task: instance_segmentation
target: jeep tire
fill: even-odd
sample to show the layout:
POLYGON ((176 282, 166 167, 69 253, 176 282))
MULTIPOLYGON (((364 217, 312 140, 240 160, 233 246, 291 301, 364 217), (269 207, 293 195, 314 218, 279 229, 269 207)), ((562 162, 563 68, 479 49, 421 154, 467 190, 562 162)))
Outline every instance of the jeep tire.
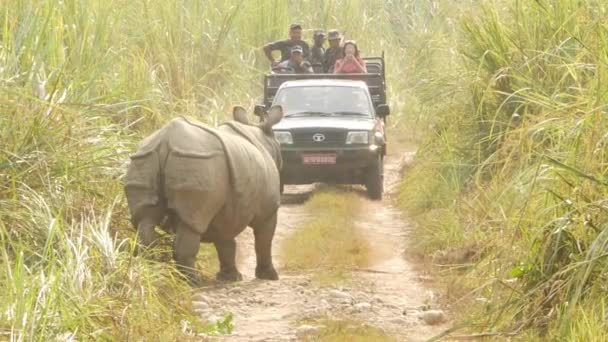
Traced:
POLYGON ((368 195, 372 200, 381 200, 383 195, 384 188, 383 183, 384 178, 383 171, 383 159, 381 155, 379 155, 367 171, 366 179, 366 183, 365 183, 368 195))

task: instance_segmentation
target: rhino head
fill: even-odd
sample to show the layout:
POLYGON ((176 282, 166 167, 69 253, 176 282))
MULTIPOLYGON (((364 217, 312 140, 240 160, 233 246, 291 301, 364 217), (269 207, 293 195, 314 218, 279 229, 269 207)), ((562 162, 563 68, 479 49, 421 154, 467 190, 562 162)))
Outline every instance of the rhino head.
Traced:
POLYGON ((275 162, 278 169, 281 170, 282 166, 282 159, 280 149, 280 143, 275 139, 272 128, 275 125, 282 119, 284 114, 282 106, 278 105, 274 105, 269 109, 267 113, 263 115, 262 120, 259 124, 253 124, 249 122, 245 108, 236 105, 233 109, 233 119, 237 122, 249 126, 262 145, 272 157, 275 162))

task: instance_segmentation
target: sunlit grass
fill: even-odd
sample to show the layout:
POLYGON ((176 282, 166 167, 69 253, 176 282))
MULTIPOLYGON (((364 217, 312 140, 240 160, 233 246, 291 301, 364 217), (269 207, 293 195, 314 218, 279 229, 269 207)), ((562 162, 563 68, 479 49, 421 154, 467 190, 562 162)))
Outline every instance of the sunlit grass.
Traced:
POLYGON ((316 275, 316 280, 323 284, 331 284, 348 278, 351 269, 365 266, 369 263, 370 253, 370 244, 358 231, 355 221, 362 206, 362 199, 357 194, 338 190, 323 190, 312 197, 305 205, 305 210, 310 214, 311 219, 298 228, 294 233, 283 242, 281 249, 282 268, 288 271, 313 271, 316 275))
POLYGON ((522 336, 526 339, 601 340, 606 338, 605 303, 597 300, 605 297, 607 228, 606 188, 608 146, 606 136, 606 91, 608 39, 605 23, 606 6, 594 1, 490 1, 460 11, 471 12, 460 24, 461 30, 454 35, 457 50, 438 55, 444 60, 432 74, 429 85, 418 98, 431 100, 423 103, 433 118, 417 156, 417 161, 402 184, 399 202, 415 216, 418 228, 414 236, 420 252, 429 255, 473 245, 479 246, 481 258, 465 269, 459 266, 451 273, 442 267, 441 272, 452 289, 458 310, 467 310, 462 327, 474 331, 502 331, 522 336), (445 90, 450 96, 439 98, 433 87, 445 90), (453 73, 442 68, 444 64, 453 64, 453 73))
MULTIPOLYGON (((312 28, 337 28, 358 42, 365 56, 386 53, 392 115, 388 120, 397 143, 412 140, 420 145, 417 165, 409 171, 398 200, 418 218, 418 250, 427 253, 475 244, 484 248, 483 258, 466 270, 465 282, 451 277, 452 284, 465 284, 458 293, 474 293, 458 304, 471 309, 476 328, 516 330, 521 326, 528 336, 586 340, 605 336, 605 302, 595 300, 606 296, 606 200, 607 154, 606 121, 608 46, 605 4, 595 0, 523 1, 437 1, 226 1, 33 1, 0 1, 0 107, 0 236, 3 247, 0 262, 0 329, 14 340, 47 339, 73 332, 78 339, 124 340, 139 339, 184 340, 193 336, 185 326, 205 330, 189 312, 188 288, 174 270, 165 249, 159 260, 132 256, 134 236, 119 179, 138 140, 178 114, 187 114, 214 125, 222 121, 234 103, 251 107, 261 96, 261 77, 268 65, 259 48, 267 41, 285 37, 288 24, 297 21, 304 23, 308 39, 312 28)), ((308 210, 327 213, 310 222, 285 253, 293 253, 292 270, 317 268, 332 272, 319 274, 320 281, 330 283, 346 274, 345 269, 366 263, 366 244, 350 233, 355 225, 348 213, 357 212, 357 199, 349 195, 324 194, 312 200, 308 210)), ((202 250, 198 267, 211 278, 218 265, 211 244, 202 250)))
POLYGON ((361 322, 350 320, 335 320, 327 318, 307 321, 305 323, 321 327, 322 328, 308 336, 301 337, 303 341, 341 342, 359 341, 362 342, 368 341, 389 342, 398 341, 397 339, 384 332, 380 329, 361 322))
MULTIPOLYGON (((0 325, 4 331, 12 331, 13 336, 54 336, 69 334, 97 339, 165 338, 170 339, 193 339, 196 333, 207 332, 213 330, 191 314, 189 288, 169 264, 133 256, 134 246, 132 240, 116 239, 109 227, 110 208, 100 216, 91 211, 85 211, 79 220, 68 224, 58 217, 40 215, 37 223, 22 228, 42 228, 47 237, 44 245, 36 247, 26 240, 22 240, 4 224, 0 225, 0 239, 5 247, 1 253, 0 279, 6 288, 0 296, 0 325)), ((36 204, 44 207, 26 209, 39 211, 48 205, 43 199, 36 204)))

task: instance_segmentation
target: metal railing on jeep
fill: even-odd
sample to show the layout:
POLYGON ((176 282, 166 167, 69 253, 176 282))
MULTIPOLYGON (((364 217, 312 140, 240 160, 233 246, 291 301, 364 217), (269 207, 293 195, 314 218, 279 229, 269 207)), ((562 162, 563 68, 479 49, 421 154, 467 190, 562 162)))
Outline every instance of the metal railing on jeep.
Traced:
POLYGON ((309 74, 273 74, 265 75, 264 80, 264 105, 269 108, 281 84, 287 81, 315 79, 335 79, 358 80, 365 82, 370 93, 374 107, 376 107, 381 104, 386 104, 387 99, 386 90, 385 73, 384 52, 381 57, 371 57, 363 58, 366 64, 368 73, 346 74, 321 73, 309 74))

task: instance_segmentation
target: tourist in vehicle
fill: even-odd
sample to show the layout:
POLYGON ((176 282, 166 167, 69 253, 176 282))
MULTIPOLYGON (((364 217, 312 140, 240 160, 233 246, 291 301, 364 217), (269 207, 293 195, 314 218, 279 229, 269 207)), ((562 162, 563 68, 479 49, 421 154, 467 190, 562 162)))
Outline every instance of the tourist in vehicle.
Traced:
POLYGON ((285 61, 281 62, 273 68, 273 71, 280 73, 294 73, 298 74, 307 73, 314 73, 311 64, 307 61, 304 60, 303 50, 301 46, 294 46, 291 50, 291 54, 289 59, 285 61))
POLYGON ((325 50, 324 44, 325 40, 325 32, 321 30, 315 30, 313 36, 313 45, 311 48, 311 54, 310 61, 314 69, 320 68, 320 72, 322 69, 322 65, 324 60, 325 50))
POLYGON ((335 64, 336 61, 341 58, 342 54, 341 41, 341 36, 338 30, 330 30, 328 33, 329 48, 326 49, 323 60, 323 72, 328 73, 333 73, 335 64))
POLYGON ((342 51, 344 57, 336 61, 334 68, 334 73, 367 73, 366 65, 364 60, 360 56, 359 50, 355 41, 350 40, 345 42, 342 51))
POLYGON ((288 39, 275 41, 267 44, 262 48, 272 67, 290 59, 291 51, 292 47, 296 46, 300 46, 302 50, 304 59, 308 59, 310 53, 308 44, 302 40, 302 26, 299 24, 291 24, 289 34, 290 38, 288 39), (272 52, 278 50, 281 52, 281 57, 279 61, 275 60, 272 54, 272 52))

